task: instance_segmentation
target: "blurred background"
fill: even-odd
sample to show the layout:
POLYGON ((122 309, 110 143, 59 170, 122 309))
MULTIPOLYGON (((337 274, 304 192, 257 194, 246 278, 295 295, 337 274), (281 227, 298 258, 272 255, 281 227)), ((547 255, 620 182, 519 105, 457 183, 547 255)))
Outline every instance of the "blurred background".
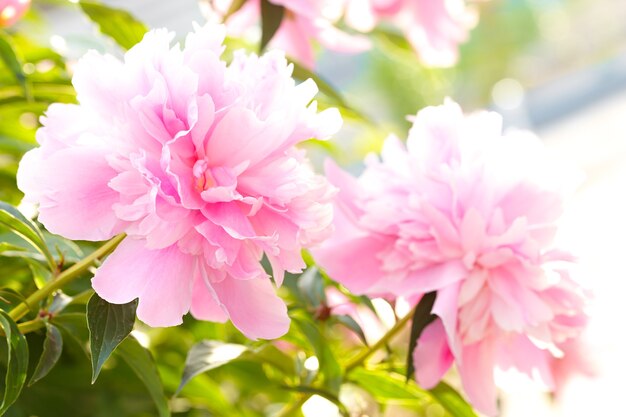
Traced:
MULTIPOLYGON (((563 221, 560 241, 580 255, 580 277, 595 293, 596 299, 591 310, 592 319, 582 354, 594 376, 579 375, 554 399, 520 380, 507 381, 511 392, 503 397, 503 417, 581 416, 614 415, 621 409, 626 366, 623 298, 626 293, 626 267, 623 261, 626 231, 626 23, 626 0, 493 0, 479 2, 480 21, 466 44, 462 45, 460 63, 452 69, 427 69, 420 65, 414 54, 403 41, 387 36, 375 35, 376 48, 367 53, 352 56, 323 52, 315 70, 341 92, 356 112, 365 114, 366 123, 359 117, 348 117, 345 129, 327 148, 343 165, 357 167, 365 153, 377 150, 389 131, 405 137, 409 125, 405 118, 427 105, 440 104, 446 95, 452 97, 467 110, 488 108, 502 112, 507 128, 523 128, 535 131, 552 151, 578 165, 587 176, 563 221)), ((94 27, 69 1, 36 2, 27 19, 21 22, 17 29, 51 50, 29 49, 33 63, 23 69, 40 81, 39 95, 51 101, 72 101, 72 92, 63 89, 70 75, 60 68, 61 57, 74 60, 90 49, 122 54, 112 41, 100 35, 94 27)), ((21 197, 12 184, 18 156, 25 149, 7 138, 16 137, 32 144, 38 116, 45 108, 11 104, 11 89, 0 90, 0 147, 0 198, 17 203, 21 197)), ((203 23, 202 5, 196 0, 105 0, 107 4, 128 10, 150 27, 166 27, 177 32, 180 39, 191 29, 191 22, 203 23)), ((331 415, 318 408, 306 417, 331 415)), ((207 381, 196 395, 212 386, 207 381)), ((398 409, 392 415, 402 415, 398 409)))

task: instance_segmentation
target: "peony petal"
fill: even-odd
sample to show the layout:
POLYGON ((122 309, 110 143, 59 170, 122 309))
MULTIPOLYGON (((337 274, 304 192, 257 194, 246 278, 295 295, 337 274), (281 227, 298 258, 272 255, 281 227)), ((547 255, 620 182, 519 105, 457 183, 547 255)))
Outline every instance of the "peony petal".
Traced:
POLYGON ((215 292, 210 283, 204 266, 199 266, 193 286, 193 292, 190 311, 193 316, 197 319, 223 323, 228 320, 228 314, 221 306, 215 292))
POLYGON ((92 286, 102 298, 112 303, 126 303, 139 297, 138 318, 147 324, 156 327, 177 325, 182 323, 182 318, 189 310, 191 302, 195 257, 184 254, 175 246, 160 250, 145 250, 145 240, 127 238, 118 247, 103 263, 92 280, 92 286))
POLYGON ((458 367, 464 389, 471 403, 476 409, 485 414, 490 416, 494 416, 498 414, 497 401, 497 392, 494 380, 494 356, 493 341, 489 340, 485 340, 463 348, 463 363, 458 367))
POLYGON ((117 173, 109 166, 100 150, 83 147, 75 147, 60 150, 46 157, 42 148, 35 149, 27 153, 20 163, 17 179, 19 188, 27 195, 27 201, 39 202, 39 219, 51 233, 58 234, 70 239, 99 241, 108 239, 120 232, 123 224, 116 217, 112 208, 117 199, 117 193, 108 187, 108 183, 117 173))
POLYGON ((416 378, 420 386, 426 389, 430 389, 435 387, 452 364, 454 359, 453 355, 448 346, 446 338, 446 333, 441 320, 436 320, 423 330, 413 354, 416 378))
POLYGON ((290 320, 287 314, 287 309, 282 299, 277 296, 270 280, 266 278, 243 280, 228 277, 221 282, 212 284, 222 306, 226 309, 233 324, 248 337, 254 339, 260 338, 269 339, 281 337, 289 330, 290 320))

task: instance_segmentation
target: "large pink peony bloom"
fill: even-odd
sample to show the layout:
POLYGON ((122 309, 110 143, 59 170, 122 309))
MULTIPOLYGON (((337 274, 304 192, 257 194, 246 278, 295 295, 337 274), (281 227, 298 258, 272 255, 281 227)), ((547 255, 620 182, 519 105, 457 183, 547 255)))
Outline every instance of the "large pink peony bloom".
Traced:
POLYGON ((456 103, 448 102, 442 106, 425 108, 415 118, 406 146, 393 136, 385 142, 381 161, 374 157, 368 159, 364 173, 357 180, 331 164, 327 170, 330 181, 341 189, 336 205, 334 236, 313 253, 329 275, 356 293, 374 296, 386 294, 416 298, 435 290, 437 296, 433 311, 439 318, 424 330, 414 354, 418 380, 426 389, 434 386, 455 361, 470 400, 480 410, 488 414, 496 414, 495 368, 515 368, 541 381, 548 388, 555 388, 550 366, 552 357, 561 355, 559 346, 578 335, 587 320, 583 310, 587 296, 570 277, 571 256, 551 247, 564 198, 574 187, 570 186, 576 172, 554 163, 536 137, 520 132, 501 136, 501 117, 494 113, 484 112, 465 117, 456 103))
POLYGON ((302 153, 293 146, 307 138, 325 138, 339 129, 342 120, 335 108, 318 113, 315 103, 308 105, 318 90, 311 80, 296 86, 291 76, 291 68, 278 51, 260 57, 238 53, 228 67, 220 59, 225 28, 207 25, 188 35, 184 49, 169 46, 174 35, 163 30, 151 31, 119 61, 111 56, 90 52, 77 64, 74 79, 80 105, 55 104, 50 107, 38 133, 39 147, 26 154, 19 167, 18 184, 28 200, 39 204, 40 220, 49 230, 72 239, 104 240, 124 231, 128 236, 98 269, 92 282, 97 294, 112 303, 125 303, 139 297, 138 318, 152 326, 178 325, 188 310, 199 319, 223 322, 229 319, 250 338, 275 338, 285 333, 290 325, 286 308, 259 262, 264 253, 271 263, 275 280, 280 285, 285 271, 298 272, 304 267, 299 251, 324 239, 331 230, 332 207, 329 201, 334 191, 323 177, 314 174, 302 153))
POLYGON ((345 18, 347 25, 363 32, 369 32, 380 22, 388 23, 398 28, 404 35, 425 65, 436 67, 448 67, 454 65, 458 59, 458 46, 467 40, 469 31, 476 24, 477 16, 473 11, 466 7, 466 0, 345 0, 346 5, 345 18))
POLYGON ((0 0, 0 27, 7 27, 11 26, 21 19, 28 10, 31 4, 31 0, 0 0))
MULTIPOLYGON (((341 16, 341 3, 334 0, 269 0, 272 4, 285 7, 285 12, 279 28, 269 44, 271 48, 284 50, 289 57, 309 68, 314 67, 315 57, 313 42, 316 41, 326 48, 339 52, 352 53, 362 52, 370 47, 370 42, 361 35, 351 35, 337 28, 335 24, 341 16)), ((229 33, 236 36, 241 36, 249 28, 258 24, 260 17, 260 0, 248 0, 244 6, 225 20, 229 33)), ((231 6, 233 0, 216 0, 208 4, 210 20, 223 20, 231 6)))

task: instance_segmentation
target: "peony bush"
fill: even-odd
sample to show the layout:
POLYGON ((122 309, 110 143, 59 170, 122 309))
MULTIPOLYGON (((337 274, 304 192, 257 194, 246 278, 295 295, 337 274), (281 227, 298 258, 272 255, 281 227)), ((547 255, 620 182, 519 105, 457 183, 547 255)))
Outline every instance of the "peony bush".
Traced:
POLYGON ((503 117, 492 111, 465 112, 450 98, 423 107, 412 117, 406 141, 392 134, 368 151, 363 164, 345 164, 360 158, 345 151, 350 128, 357 144, 386 129, 372 114, 382 111, 348 99, 314 70, 319 53, 375 54, 390 39, 411 54, 415 67, 451 67, 459 61, 459 48, 477 22, 477 5, 460 1, 349 0, 341 1, 215 0, 201 4, 209 19, 181 37, 166 29, 149 29, 126 11, 87 1, 63 6, 84 14, 116 45, 108 53, 89 51, 75 63, 22 34, 19 20, 30 2, 0 2, 0 37, 4 63, 0 79, 12 85, 0 99, 0 115, 17 102, 20 123, 0 126, 11 177, 0 207, 0 257, 6 279, 0 292, 0 327, 6 343, 0 368, 5 374, 0 415, 248 416, 431 415, 435 406, 449 417, 499 415, 497 373, 511 371, 524 374, 546 391, 559 393, 571 374, 593 368, 581 358, 590 292, 577 282, 576 256, 554 243, 560 219, 582 178, 576 169, 548 152, 539 138, 528 132, 503 129, 503 117))

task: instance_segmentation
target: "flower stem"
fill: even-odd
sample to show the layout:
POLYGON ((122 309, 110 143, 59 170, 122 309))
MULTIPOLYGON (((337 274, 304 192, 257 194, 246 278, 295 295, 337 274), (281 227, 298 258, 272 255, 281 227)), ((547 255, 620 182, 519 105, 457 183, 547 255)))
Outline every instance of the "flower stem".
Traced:
POLYGON ((89 255, 66 270, 62 272, 53 280, 49 282, 43 287, 36 291, 27 298, 25 302, 18 304, 14 309, 9 312, 9 316, 16 321, 25 316, 30 310, 30 306, 34 306, 46 298, 55 291, 77 278, 97 260, 112 252, 117 246, 126 236, 125 234, 120 234, 108 241, 89 255))
MULTIPOLYGON (((412 318, 416 309, 414 308, 397 321, 394 326, 385 333, 377 342, 370 346, 365 348, 347 362, 345 366, 345 374, 361 365, 373 354, 388 343, 391 339, 397 335, 412 318)), ((299 410, 306 401, 311 395, 310 393, 303 393, 298 400, 287 405, 278 412, 274 417, 289 417, 299 410)))
POLYGON ((413 317, 415 309, 412 309, 411 311, 397 321, 394 326, 390 329, 374 344, 364 349, 346 363, 345 372, 347 373, 359 366, 368 358, 378 350, 387 344, 394 336, 398 334, 411 319, 413 317))

